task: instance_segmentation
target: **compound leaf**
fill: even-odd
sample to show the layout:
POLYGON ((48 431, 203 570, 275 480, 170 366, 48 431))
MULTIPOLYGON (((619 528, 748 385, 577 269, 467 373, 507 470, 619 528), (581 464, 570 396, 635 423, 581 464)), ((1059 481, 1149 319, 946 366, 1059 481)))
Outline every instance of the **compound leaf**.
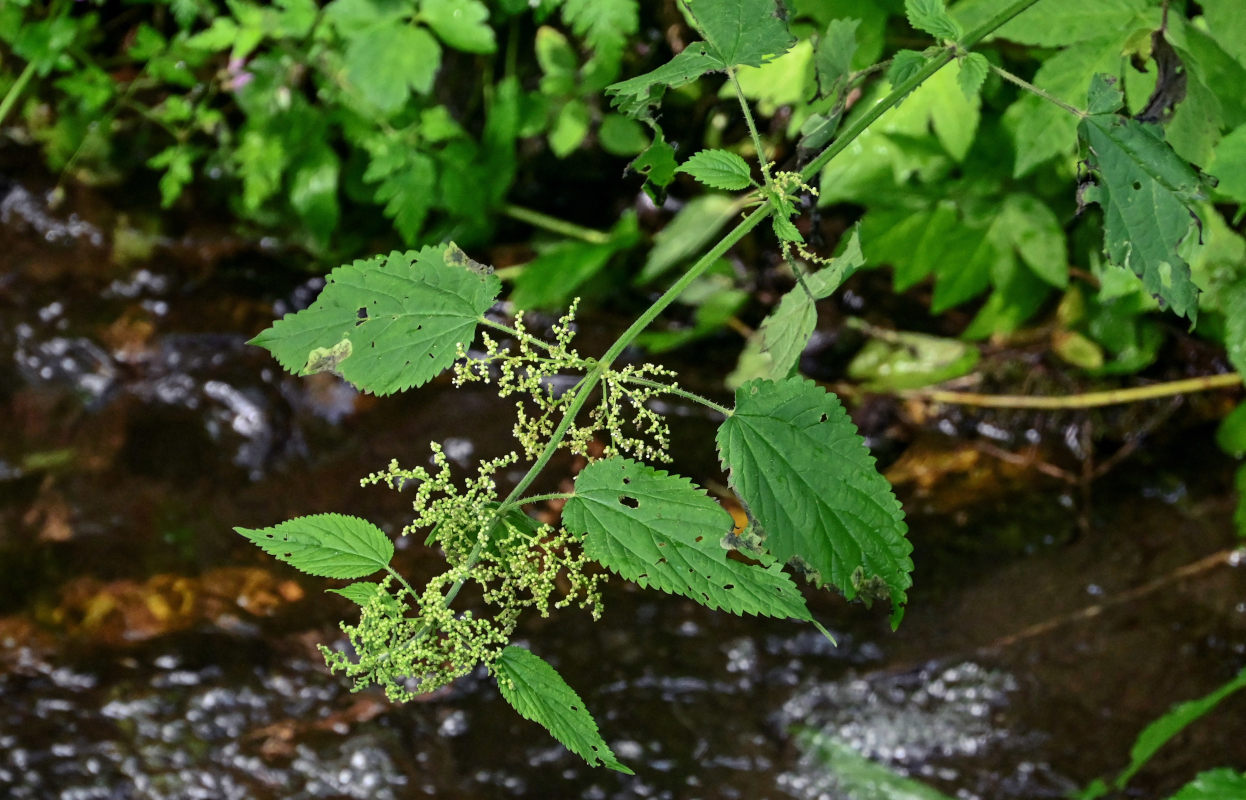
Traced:
POLYGON ((730 470, 730 482, 764 533, 767 550, 784 563, 798 558, 814 572, 815 583, 835 585, 850 599, 862 594, 867 600, 879 595, 891 598, 893 627, 901 620, 913 565, 902 511, 886 480, 877 472, 872 456, 837 398, 812 382, 797 377, 779 381, 753 380, 737 388, 735 412, 720 426, 717 441, 720 458, 730 470))
POLYGON ((1122 97, 1104 75, 1095 75, 1089 94, 1091 111, 1079 124, 1078 133, 1088 152, 1087 162, 1094 184, 1084 184, 1080 191, 1082 202, 1098 203, 1104 210, 1105 251, 1113 265, 1129 268, 1142 279, 1147 290, 1171 306, 1174 312, 1195 321, 1197 313, 1198 289, 1191 277, 1189 266, 1177 249, 1200 225, 1191 205, 1201 197, 1202 180, 1196 170, 1178 156, 1164 140, 1160 128, 1118 115, 1122 97))
POLYGON ((914 28, 925 32, 939 39, 958 39, 962 33, 959 24, 948 15, 944 0, 905 0, 905 11, 907 19, 914 28))
POLYGON ((746 161, 737 154, 719 149, 710 149, 697 152, 676 170, 690 175, 698 181, 712 188, 726 190, 740 190, 752 185, 751 171, 746 161))
POLYGON ((637 0, 565 0, 562 10, 563 18, 577 36, 582 36, 595 51, 608 54, 620 54, 629 38, 639 29, 639 5, 637 0))
POLYGON ((393 253, 339 267, 330 274, 319 297, 309 308, 287 315, 249 342, 267 348, 285 369, 298 375, 332 370, 363 391, 384 395, 426 383, 454 362, 458 345, 472 342, 476 326, 500 292, 500 281, 493 275, 447 263, 445 247, 427 247, 417 252, 393 253))
POLYGON ((477 53, 493 53, 496 48, 494 31, 488 24, 489 9, 479 0, 420 0, 420 18, 428 24, 443 42, 461 51, 477 53))
POLYGON ((247 538, 270 555, 310 575, 331 578, 361 578, 385 568, 393 557, 395 547, 387 535, 372 523, 355 517, 331 513, 295 518, 271 527, 259 529, 233 528, 236 532, 247 538))
POLYGON ((688 597, 712 609, 724 609, 733 613, 811 620, 802 595, 778 563, 765 568, 731 560, 721 542, 734 525, 730 514, 687 479, 623 458, 616 457, 593 462, 577 476, 574 496, 568 500, 562 515, 568 529, 584 536, 584 553, 617 574, 640 585, 688 597))
POLYGON ((602 765, 625 774, 635 774, 619 761, 600 735, 596 723, 580 698, 551 665, 525 648, 513 645, 504 648, 493 667, 502 696, 524 718, 542 725, 557 740, 592 766, 602 765))

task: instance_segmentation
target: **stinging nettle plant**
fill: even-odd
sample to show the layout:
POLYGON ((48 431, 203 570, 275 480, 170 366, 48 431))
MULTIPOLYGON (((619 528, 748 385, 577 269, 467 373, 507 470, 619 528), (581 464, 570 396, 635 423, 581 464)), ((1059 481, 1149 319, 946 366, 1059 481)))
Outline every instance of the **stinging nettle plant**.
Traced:
MULTIPOLYGON (((902 618, 913 567, 902 509, 837 397, 794 372, 814 328, 816 301, 830 296, 864 261, 855 231, 834 260, 811 253, 793 222, 799 197, 831 159, 937 70, 958 60, 965 92, 977 92, 990 65, 970 48, 1038 0, 1014 0, 966 34, 937 0, 906 0, 909 22, 940 41, 925 52, 901 51, 890 66, 891 93, 835 135, 849 89, 875 70, 850 73, 831 48, 851 43, 852 27, 834 23, 819 45, 820 81, 833 109, 808 128, 801 149, 815 154, 799 172, 778 172, 761 156, 756 172, 738 154, 703 150, 677 167, 653 112, 664 92, 711 72, 724 73, 737 96, 757 154, 766 153, 735 73, 783 54, 794 42, 775 0, 685 0, 683 8, 702 37, 661 68, 608 87, 619 110, 651 126, 655 140, 633 165, 659 187, 679 169, 711 188, 749 191, 743 204, 757 206, 695 263, 599 357, 582 356, 573 346, 575 303, 543 339, 498 305, 501 280, 453 244, 362 260, 334 269, 314 304, 279 321, 254 339, 292 373, 334 372, 362 391, 384 395, 420 386, 450 370, 456 385, 484 382, 515 401, 514 452, 479 464, 475 477, 455 477, 439 445, 432 443, 431 467, 391 464, 362 481, 414 492, 415 516, 402 535, 418 535, 445 555, 447 570, 418 589, 393 568, 394 544, 377 526, 340 513, 301 517, 264 529, 235 529, 269 554, 311 575, 356 581, 334 590, 361 607, 358 624, 342 623, 350 651, 322 650, 330 670, 350 676, 356 689, 380 685, 395 702, 431 691, 485 664, 508 703, 591 764, 631 772, 613 756, 580 698, 545 660, 511 642, 520 616, 577 606, 600 618, 600 585, 610 574, 730 612, 805 620, 830 635, 811 615, 792 573, 862 601, 890 600, 893 628, 902 618), (725 252, 764 220, 769 220, 797 280, 749 343, 760 356, 754 376, 738 388, 730 409, 679 387, 672 372, 658 365, 623 363, 624 351, 650 323, 725 252), (751 523, 735 532, 731 515, 691 481, 653 466, 668 461, 668 424, 649 402, 663 395, 703 404, 723 417, 716 436, 718 454, 751 523), (529 494, 529 489, 560 448, 588 459, 569 493, 529 494), (563 500, 560 525, 542 524, 524 510, 529 504, 563 500), (465 585, 476 583, 485 611, 462 610, 454 603, 465 585), (529 467, 504 496, 494 475, 519 463, 529 467), (557 392, 567 375, 580 376, 571 389, 557 392)), ((1118 115, 1119 92, 1096 77, 1088 111, 1079 111, 1090 173, 1081 195, 1105 208, 1108 259, 1139 274, 1176 311, 1194 318, 1196 292, 1176 248, 1193 230, 1188 206, 1197 195, 1199 176, 1149 127, 1118 115), (1161 235, 1134 246, 1131 235, 1159 218, 1161 235)))

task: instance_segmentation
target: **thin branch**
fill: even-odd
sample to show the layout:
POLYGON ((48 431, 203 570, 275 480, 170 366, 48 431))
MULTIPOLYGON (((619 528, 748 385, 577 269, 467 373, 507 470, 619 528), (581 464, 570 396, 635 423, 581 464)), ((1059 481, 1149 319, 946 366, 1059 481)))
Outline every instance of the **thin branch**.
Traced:
POLYGON ((1057 106, 1080 119, 1088 117, 1088 112, 1071 105, 1049 93, 1045 90, 1021 78, 1013 73, 992 63, 989 67, 998 75, 1025 90, 1057 106))
POLYGON ((998 408, 1058 410, 1091 408, 1132 403, 1190 393, 1235 387, 1242 384, 1242 376, 1236 372, 1179 380, 1143 386, 1077 394, 1060 397, 1046 396, 998 395, 939 390, 914 390, 898 392, 899 396, 917 398, 943 404, 998 408))

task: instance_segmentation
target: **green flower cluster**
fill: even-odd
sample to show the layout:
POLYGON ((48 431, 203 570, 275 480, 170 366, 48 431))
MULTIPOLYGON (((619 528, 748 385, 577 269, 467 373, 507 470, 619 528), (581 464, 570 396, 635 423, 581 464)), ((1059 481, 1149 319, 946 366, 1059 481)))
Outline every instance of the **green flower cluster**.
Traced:
POLYGON ((342 624, 353 653, 320 648, 330 669, 353 677, 356 690, 374 684, 382 686, 393 701, 401 702, 449 683, 483 663, 491 667, 509 642, 521 613, 530 609, 546 618, 552 609, 579 605, 598 619, 602 613, 599 586, 606 574, 592 571, 576 535, 538 523, 515 506, 507 513, 500 504, 494 475, 518 461, 516 452, 481 462, 476 476, 456 486, 442 446, 431 444, 433 468, 404 468, 393 460, 386 469, 362 479, 364 485, 383 484, 398 491, 411 484, 416 486, 415 516, 402 534, 427 531, 425 544, 441 546, 449 569, 428 582, 422 593, 391 577, 378 586, 375 596, 363 604, 358 625, 342 624), (457 612, 451 604, 467 583, 476 584, 488 613, 457 612))
POLYGON ((475 382, 496 384, 499 397, 518 396, 513 434, 527 458, 535 458, 549 442, 573 391, 557 392, 560 376, 602 370, 600 399, 587 415, 584 425, 572 426, 561 445, 576 454, 591 458, 591 445, 599 433, 604 435, 604 455, 625 454, 644 459, 668 462, 669 427, 663 417, 649 406, 654 397, 675 390, 674 371, 652 364, 628 365, 618 370, 609 368, 594 360, 583 358, 572 346, 577 299, 552 328, 552 343, 529 334, 521 311, 516 315, 512 328, 506 328, 514 343, 503 345, 482 331, 483 355, 474 355, 461 348, 454 369, 454 386, 475 382))

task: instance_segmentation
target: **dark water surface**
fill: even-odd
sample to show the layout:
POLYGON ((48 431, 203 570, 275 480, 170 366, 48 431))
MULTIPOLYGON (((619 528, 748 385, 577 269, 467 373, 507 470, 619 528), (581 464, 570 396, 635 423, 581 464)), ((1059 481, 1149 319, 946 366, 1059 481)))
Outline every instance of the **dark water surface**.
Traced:
MULTIPOLYGON (((907 496, 917 568, 910 612, 898 633, 889 631, 885 612, 811 595, 811 609, 840 640, 835 649, 809 626, 710 613, 681 599, 611 583, 600 625, 573 611, 522 624, 522 640, 557 666, 595 712, 608 741, 636 777, 589 769, 507 706, 483 674, 399 708, 373 693, 352 694, 324 669, 314 644, 341 640, 334 621, 351 606, 258 552, 230 530, 328 510, 364 515, 393 532, 403 526, 408 500, 357 481, 393 458, 421 464, 435 435, 460 467, 509 449, 510 402, 441 382, 406 397, 364 399, 326 375, 302 382, 283 375, 265 353, 243 344, 278 312, 309 302, 319 283, 270 285, 264 257, 210 237, 147 241, 113 214, 86 220, 48 209, 41 191, 14 187, 0 205, 0 764, 0 796, 16 798, 549 798, 894 798, 847 782, 810 743, 819 734, 963 798, 1057 798, 1089 779, 1121 768, 1136 731, 1174 702, 1204 694, 1246 665, 1246 571, 1222 553, 1235 546, 1228 465, 1204 430, 1190 433, 1186 450, 1135 458, 1095 490, 1088 532, 1078 535, 1078 501, 1035 473, 1016 473, 970 503, 907 496), (129 261, 116 258, 122 241, 138 242, 129 261)), ((1231 700, 1172 744, 1133 782, 1131 797, 1162 797, 1202 768, 1246 765, 1246 697, 1231 700)), ((707 484, 723 481, 709 447, 716 420, 678 407, 677 469, 707 484)), ((667 361, 692 388, 717 392, 713 367, 690 353, 667 361)), ((440 565, 400 540, 400 566, 416 579, 440 571, 440 565)), ((585 352, 606 341, 624 320, 588 320, 585 352)))

